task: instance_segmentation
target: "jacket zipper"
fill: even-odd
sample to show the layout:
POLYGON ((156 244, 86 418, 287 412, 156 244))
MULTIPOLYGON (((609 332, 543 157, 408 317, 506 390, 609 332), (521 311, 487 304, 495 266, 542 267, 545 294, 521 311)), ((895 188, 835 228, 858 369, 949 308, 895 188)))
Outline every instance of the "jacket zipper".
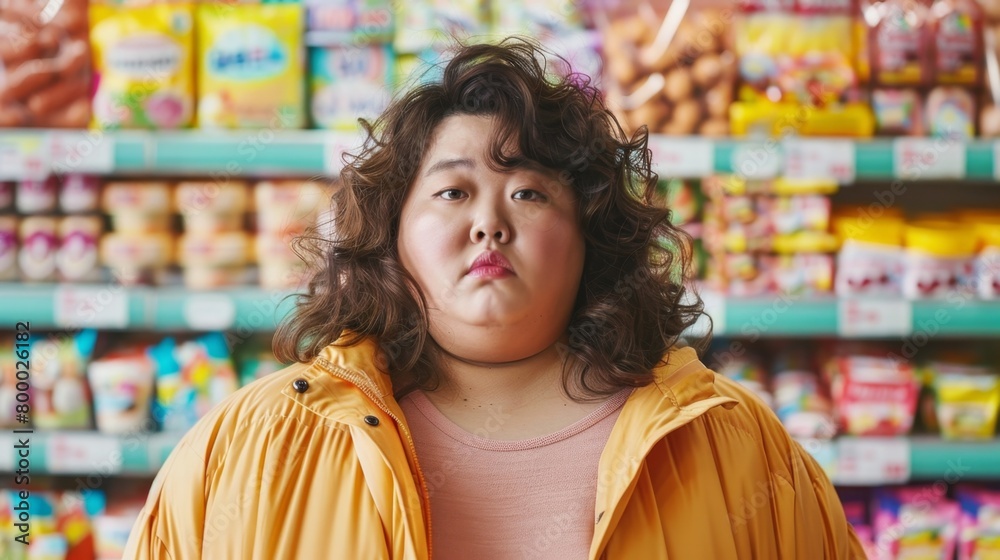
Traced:
POLYGON ((418 486, 421 492, 421 499, 423 506, 423 514, 427 535, 427 560, 431 560, 433 555, 432 548, 432 529, 429 509, 429 491, 417 457, 415 446, 410 435, 403 422, 385 406, 368 378, 331 364, 326 359, 321 359, 316 362, 327 372, 355 385, 371 400, 374 405, 391 418, 404 430, 404 437, 414 460, 414 465, 416 466, 418 486))

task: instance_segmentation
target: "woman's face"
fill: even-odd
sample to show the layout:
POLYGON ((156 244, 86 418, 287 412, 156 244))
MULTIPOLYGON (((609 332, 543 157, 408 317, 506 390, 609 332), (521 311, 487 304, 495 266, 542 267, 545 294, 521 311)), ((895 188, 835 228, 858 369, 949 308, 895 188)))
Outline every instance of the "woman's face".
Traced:
POLYGON ((429 305, 430 335, 444 351, 466 360, 477 362, 505 362, 531 357, 555 343, 566 331, 582 275, 585 251, 584 235, 577 221, 577 203, 571 186, 560 181, 556 173, 540 168, 498 172, 487 167, 489 143, 495 133, 492 118, 481 116, 457 115, 445 118, 435 130, 416 177, 407 194, 402 211, 397 249, 403 267, 415 278, 429 305), (490 250, 501 254, 509 263, 509 272, 492 266, 469 272, 477 257, 490 250))

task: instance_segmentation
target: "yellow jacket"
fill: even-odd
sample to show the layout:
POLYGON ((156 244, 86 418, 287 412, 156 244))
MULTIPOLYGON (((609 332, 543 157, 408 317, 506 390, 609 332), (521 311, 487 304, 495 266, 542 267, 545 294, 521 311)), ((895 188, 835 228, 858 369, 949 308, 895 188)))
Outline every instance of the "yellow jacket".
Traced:
MULTIPOLYGON (((375 342, 369 340, 350 348, 329 347, 310 364, 296 364, 247 386, 214 409, 185 435, 159 472, 126 548, 125 559, 190 560, 377 559, 422 560, 432 558, 433 527, 429 519, 426 487, 405 419, 393 395, 389 377, 374 366, 375 342)), ((740 386, 706 369, 691 348, 668 353, 668 364, 656 370, 656 383, 634 391, 622 410, 600 460, 591 560, 794 559, 865 558, 862 549, 846 519, 832 485, 812 458, 788 436, 773 413, 740 386)))

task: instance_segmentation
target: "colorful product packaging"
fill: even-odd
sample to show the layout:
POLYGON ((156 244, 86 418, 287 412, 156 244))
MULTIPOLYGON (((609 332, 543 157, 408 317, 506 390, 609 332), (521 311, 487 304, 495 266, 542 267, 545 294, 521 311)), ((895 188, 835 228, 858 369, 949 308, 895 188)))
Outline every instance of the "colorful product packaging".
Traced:
POLYGON ((304 0, 307 27, 306 42, 311 45, 318 44, 357 45, 379 43, 391 43, 395 33, 395 17, 396 7, 388 0, 304 0))
POLYGON ((899 296, 902 292, 902 280, 904 265, 902 244, 904 224, 900 216, 884 215, 877 219, 862 211, 845 213, 834 217, 834 229, 842 244, 837 256, 835 291, 839 296, 899 296))
POLYGON ((16 278, 18 274, 18 266, 17 262, 18 250, 18 238, 19 222, 17 216, 6 216, 0 215, 0 280, 5 281, 12 280, 16 278))
POLYGON ((947 439, 992 439, 996 426, 997 416, 1000 411, 1000 375, 990 372, 987 368, 937 362, 929 364, 927 368, 931 375, 932 385, 936 398, 936 417, 942 436, 947 439))
POLYGON ((777 359, 773 369, 775 373, 772 382, 776 413, 788 432, 795 438, 810 438, 829 439, 836 435, 836 424, 833 414, 833 405, 820 383, 820 376, 808 367, 809 363, 804 353, 784 352, 777 359))
POLYGON ((209 235, 225 232, 242 231, 245 217, 250 201, 249 186, 246 181, 229 180, 224 183, 205 181, 185 181, 178 184, 175 193, 176 206, 183 219, 183 226, 186 234, 209 235))
POLYGON ((198 126, 202 128, 258 128, 279 129, 302 128, 305 123, 303 20, 303 9, 301 4, 201 4, 197 8, 198 56, 198 126))
POLYGON ((238 389, 238 381, 232 362, 225 337, 222 333, 208 333, 197 338, 179 343, 172 337, 167 338, 147 351, 156 366, 156 401, 153 415, 161 424, 164 431, 183 432, 189 429, 214 406, 238 389))
POLYGON ((86 368, 92 356, 98 333, 91 329, 85 329, 72 336, 33 337, 31 352, 31 376, 32 420, 35 427, 42 429, 86 429, 91 427, 91 394, 86 379, 86 368))
POLYGON ((982 299, 992 300, 1000 298, 1000 220, 994 221, 984 221, 974 224, 980 239, 980 246, 975 263, 975 282, 977 295, 982 299))
POLYGON ((835 359, 829 372, 831 390, 838 422, 844 432, 853 435, 871 435, 894 436, 909 434, 914 419, 919 391, 919 382, 911 365, 889 359, 864 356, 847 356, 835 359))
POLYGON ((116 351, 90 363, 87 370, 88 379, 94 398, 94 407, 97 427, 101 432, 118 434, 149 431, 147 424, 152 403, 154 388, 154 365, 142 348, 135 348, 116 351))
POLYGON ((171 229, 173 207, 172 186, 167 182, 131 181, 115 181, 105 185, 102 196, 102 209, 111 216, 112 226, 116 232, 133 234, 165 232, 171 229))
POLYGON ((20 220, 18 263, 22 279, 28 282, 50 282, 56 280, 58 241, 58 218, 43 216, 30 216, 20 220))
POLYGON ((311 115, 314 125, 318 128, 348 130, 352 131, 358 129, 358 118, 364 118, 372 122, 386 109, 391 97, 391 86, 395 73, 395 54, 390 44, 364 46, 330 46, 309 48, 310 68, 311 115))
POLYGON ((103 230, 103 220, 98 216, 69 216, 61 219, 58 225, 59 247, 56 257, 56 262, 60 278, 65 281, 72 282, 92 282, 100 280, 100 269, 98 263, 98 241, 103 230))
POLYGON ((902 286, 902 294, 910 299, 940 298, 952 293, 971 293, 973 288, 974 258, 977 240, 974 230, 970 226, 951 222, 924 220, 908 224, 904 232, 906 248, 904 258, 905 262, 902 286))
POLYGON ((93 4, 90 8, 91 39, 95 68, 96 89, 93 100, 93 126, 106 129, 129 128, 175 129, 190 126, 194 113, 194 78, 193 53, 194 43, 193 8, 191 4, 171 3, 142 6, 116 6, 93 4))
POLYGON ((1000 557, 1000 492, 968 486, 958 488, 956 495, 961 511, 958 550, 958 560, 995 560, 1000 557))
POLYGON ((877 560, 893 560, 902 558, 943 559, 953 558, 958 538, 958 529, 960 514, 958 503, 946 499, 932 487, 879 488, 875 490, 873 524, 876 535, 877 560))

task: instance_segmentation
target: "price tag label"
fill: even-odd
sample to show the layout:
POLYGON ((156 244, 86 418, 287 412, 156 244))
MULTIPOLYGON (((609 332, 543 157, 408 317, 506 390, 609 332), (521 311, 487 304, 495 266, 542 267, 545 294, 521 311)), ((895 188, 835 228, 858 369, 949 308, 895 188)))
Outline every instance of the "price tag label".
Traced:
POLYGON ((184 303, 183 314, 188 327, 195 330, 226 330, 234 324, 236 315, 236 307, 231 297, 221 294, 200 294, 189 296, 184 303))
POLYGON ((46 466, 48 471, 56 474, 95 473, 112 475, 121 472, 122 464, 122 454, 120 442, 116 438, 83 432, 74 434, 56 433, 49 435, 45 447, 46 466))
POLYGON ((675 138, 663 136, 649 136, 649 147, 652 153, 652 161, 653 169, 661 176, 667 178, 699 178, 715 173, 714 142, 708 139, 692 137, 688 138, 675 138))
POLYGON ((838 458, 836 483, 843 485, 878 485, 904 483, 910 480, 910 444, 908 438, 865 438, 843 437, 838 440, 838 458))
POLYGON ((838 300, 838 333, 842 336, 848 337, 871 336, 904 336, 912 333, 912 306, 909 301, 900 300, 852 299, 846 298, 838 300))
POLYGON ((786 141, 784 145, 785 155, 785 177, 792 179, 806 180, 825 179, 835 180, 840 184, 849 184, 855 181, 855 146, 853 142, 842 140, 813 140, 797 139, 786 141))
POLYGON ((78 173, 107 174, 114 171, 114 139, 109 135, 99 130, 84 132, 51 132, 48 137, 48 148, 51 167, 52 171, 59 174, 78 173))
POLYGON ((770 179, 778 176, 783 168, 783 155, 779 144, 775 141, 769 142, 747 142, 738 144, 732 155, 732 168, 735 175, 748 179, 770 179))
POLYGON ((894 142, 894 175, 898 178, 909 180, 942 179, 963 179, 966 174, 966 148, 963 141, 952 138, 896 138, 894 142))
POLYGON ((339 175, 343 164, 342 155, 347 152, 357 153, 362 145, 363 141, 363 136, 359 133, 347 133, 331 132, 325 136, 324 149, 324 170, 325 174, 333 176, 339 175))
POLYGON ((119 286, 111 285, 103 286, 61 285, 54 291, 54 322, 58 327, 69 328, 89 327, 104 328, 124 328, 128 326, 129 314, 128 296, 125 290, 119 286))
POLYGON ((48 161, 45 155, 43 138, 39 135, 19 134, 0 135, 0 180, 23 180, 27 179, 40 180, 46 178, 49 173, 48 161))

